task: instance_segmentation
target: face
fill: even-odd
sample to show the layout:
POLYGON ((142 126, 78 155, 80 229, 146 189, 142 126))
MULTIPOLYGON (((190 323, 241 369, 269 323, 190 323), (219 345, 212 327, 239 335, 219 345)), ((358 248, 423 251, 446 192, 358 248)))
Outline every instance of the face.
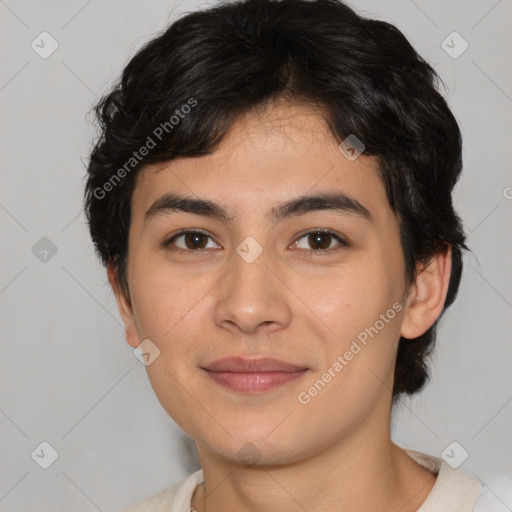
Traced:
POLYGON ((387 427, 396 351, 404 315, 404 262, 397 220, 391 210, 374 159, 363 155, 351 161, 341 152, 320 115, 301 107, 281 104, 263 113, 241 117, 215 152, 207 156, 181 159, 144 168, 138 177, 133 196, 127 275, 131 301, 118 297, 129 344, 136 348, 142 340, 149 339, 161 353, 146 369, 153 388, 162 406, 183 430, 205 450, 235 462, 247 454, 263 463, 294 462, 332 446, 358 429, 387 427), (292 364, 301 369, 292 375, 281 372, 234 376, 206 372, 213 361, 232 356, 248 359, 272 358, 292 364), (229 218, 198 212, 184 211, 160 199, 168 193, 217 203, 229 218), (344 201, 307 201, 298 208, 280 208, 285 203, 320 194, 345 195, 344 201))

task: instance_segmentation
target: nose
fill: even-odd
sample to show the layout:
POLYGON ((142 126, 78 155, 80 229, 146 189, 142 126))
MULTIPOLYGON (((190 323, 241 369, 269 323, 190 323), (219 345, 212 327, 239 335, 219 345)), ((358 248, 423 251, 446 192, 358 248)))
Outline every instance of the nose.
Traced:
POLYGON ((214 317, 216 324, 225 329, 241 331, 246 334, 261 333, 282 329, 290 323, 291 311, 288 301, 292 293, 283 283, 283 278, 277 268, 271 268, 265 251, 254 261, 249 263, 236 253, 233 254, 233 266, 218 285, 218 295, 215 305, 214 317))

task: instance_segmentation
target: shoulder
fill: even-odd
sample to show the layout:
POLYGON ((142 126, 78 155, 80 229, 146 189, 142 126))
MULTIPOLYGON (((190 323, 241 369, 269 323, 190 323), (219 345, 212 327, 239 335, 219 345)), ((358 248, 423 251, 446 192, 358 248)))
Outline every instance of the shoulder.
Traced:
POLYGON ((425 468, 437 476, 435 483, 430 493, 418 511, 419 512, 473 512, 478 495, 482 492, 482 486, 480 482, 465 472, 460 469, 453 467, 441 458, 415 451, 406 449, 406 453, 417 462, 425 468))
POLYGON ((444 460, 434 456, 404 448, 407 454, 425 468, 437 475, 437 479, 430 494, 417 512, 510 512, 511 508, 507 504, 512 502, 512 479, 505 477, 494 477, 488 483, 481 482, 464 471, 453 467, 444 460))
POLYGON ((188 509, 183 507, 190 507, 191 499, 196 488, 203 480, 203 473, 201 469, 181 481, 159 492, 129 508, 122 511, 123 512, 181 512, 188 509))

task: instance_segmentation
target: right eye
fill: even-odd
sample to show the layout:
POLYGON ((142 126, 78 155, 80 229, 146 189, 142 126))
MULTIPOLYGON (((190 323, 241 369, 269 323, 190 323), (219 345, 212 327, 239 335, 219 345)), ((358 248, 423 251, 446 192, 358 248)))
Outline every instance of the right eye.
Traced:
POLYGON ((206 232, 198 229, 188 229, 180 231, 162 244, 163 247, 169 250, 177 252, 201 252, 205 247, 205 242, 207 245, 207 239, 209 238, 213 240, 211 236, 206 232), (180 246, 175 246, 177 240, 183 239, 184 245, 180 246))

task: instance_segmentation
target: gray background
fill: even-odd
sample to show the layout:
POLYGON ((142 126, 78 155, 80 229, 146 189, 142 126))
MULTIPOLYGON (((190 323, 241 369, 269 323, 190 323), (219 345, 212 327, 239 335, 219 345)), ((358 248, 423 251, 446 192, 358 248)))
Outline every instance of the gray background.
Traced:
MULTIPOLYGON (((81 208, 86 159, 96 132, 85 115, 95 100, 104 93, 135 51, 151 36, 179 14, 205 4, 192 2, 75 0, 47 2, 0 0, 0 33, 1 177, 0 210, 2 255, 0 294, 2 336, 0 366, 0 511, 118 511, 178 481, 198 467, 191 444, 162 409, 152 391, 144 369, 124 340, 124 331, 104 271, 94 255, 81 208), (59 457, 48 469, 42 469, 30 455, 44 440, 54 447, 59 457), (33 40, 47 51, 51 42, 38 36, 47 30, 60 46, 45 60, 30 47, 33 40), (44 236, 51 240, 58 252, 44 255, 44 236)), ((511 0, 453 1, 351 1, 356 10, 396 24, 425 58, 436 67, 445 82, 447 98, 461 126, 465 142, 465 171, 456 191, 456 204, 464 222, 472 252, 465 260, 465 270, 458 298, 441 322, 431 385, 420 395, 397 410, 392 435, 397 444, 438 456, 455 440, 470 454, 461 468, 488 484, 497 501, 512 507, 512 340, 512 235, 512 180, 510 151, 512 131, 511 0), (448 55, 440 44, 455 30, 470 44, 458 59, 448 55)), ((461 49, 460 39, 447 41, 454 52, 461 49)))

